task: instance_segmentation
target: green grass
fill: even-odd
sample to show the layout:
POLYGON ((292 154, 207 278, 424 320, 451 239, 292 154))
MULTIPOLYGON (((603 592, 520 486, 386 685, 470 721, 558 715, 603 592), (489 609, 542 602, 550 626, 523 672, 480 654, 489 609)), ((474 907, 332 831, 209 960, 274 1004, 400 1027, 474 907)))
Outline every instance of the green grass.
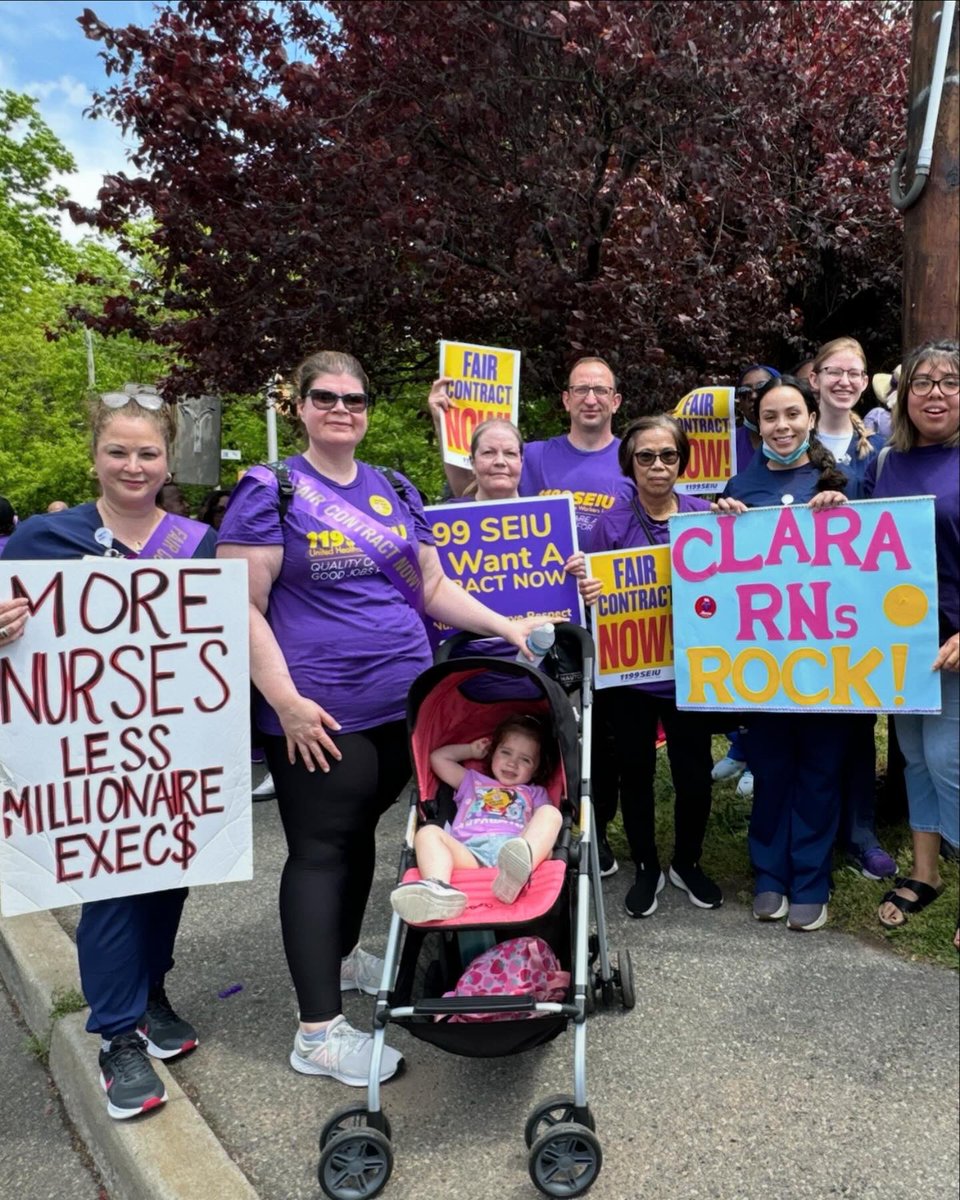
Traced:
MULTIPOLYGON (((960 874, 956 863, 940 862, 945 889, 943 895, 925 911, 912 915, 902 929, 887 932, 878 922, 877 911, 890 882, 873 882, 846 868, 838 855, 834 872, 835 889, 830 902, 828 928, 841 930, 910 958, 958 969, 958 955, 953 943, 960 901, 960 874)), ((752 875, 747 847, 747 833, 751 802, 737 796, 735 781, 714 784, 712 812, 706 835, 702 863, 705 872, 722 884, 728 904, 736 897, 747 917, 752 899, 752 875)), ((665 749, 658 754, 655 789, 657 799, 656 826, 661 862, 668 862, 673 843, 673 792, 665 749)), ((910 829, 905 823, 878 827, 878 840, 897 861, 902 874, 909 871, 912 860, 910 829)), ((612 848, 620 861, 630 858, 619 815, 608 830, 612 848)), ((878 772, 886 771, 886 722, 879 721, 877 731, 878 772)), ((714 761, 723 756, 728 742, 722 736, 714 739, 714 761)))
POLYGON ((54 1026, 58 1020, 71 1013, 83 1010, 87 1006, 84 998, 78 990, 72 989, 55 989, 51 996, 52 1006, 49 1014, 50 1025, 44 1035, 32 1034, 26 1040, 27 1051, 45 1066, 47 1065, 54 1026))

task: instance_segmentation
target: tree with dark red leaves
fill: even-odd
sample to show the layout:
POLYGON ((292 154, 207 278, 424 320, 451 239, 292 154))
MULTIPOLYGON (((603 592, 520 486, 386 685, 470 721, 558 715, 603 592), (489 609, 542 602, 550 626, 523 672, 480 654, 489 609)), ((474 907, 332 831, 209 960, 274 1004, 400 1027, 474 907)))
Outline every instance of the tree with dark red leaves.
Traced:
POLYGON ((789 366, 806 348, 842 331, 855 334, 884 361, 898 349, 901 228, 886 196, 887 172, 903 141, 909 26, 905 3, 761 0, 585 2, 347 0, 322 6, 278 0, 275 4, 186 2, 160 10, 152 28, 111 29, 87 9, 80 23, 100 43, 111 84, 93 104, 137 141, 131 172, 107 177, 94 211, 71 205, 72 215, 120 238, 132 217, 151 216, 155 271, 92 320, 102 331, 127 330, 174 348, 179 358, 169 389, 248 391, 319 345, 347 347, 372 368, 382 390, 434 371, 438 337, 522 347, 526 394, 554 392, 570 359, 588 351, 604 353, 621 371, 630 410, 666 406, 701 377, 727 374, 757 357, 789 366))

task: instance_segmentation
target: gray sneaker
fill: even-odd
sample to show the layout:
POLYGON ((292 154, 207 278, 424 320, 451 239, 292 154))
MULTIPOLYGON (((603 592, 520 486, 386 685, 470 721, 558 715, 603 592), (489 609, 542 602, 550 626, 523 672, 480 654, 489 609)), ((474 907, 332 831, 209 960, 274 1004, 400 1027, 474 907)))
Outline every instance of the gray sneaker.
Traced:
MULTIPOLYGON (((356 1030, 340 1015, 332 1020, 327 1028, 326 1038, 318 1043, 311 1043, 298 1031, 290 1058, 290 1065, 300 1073, 308 1075, 329 1076, 349 1086, 364 1087, 368 1085, 373 1043, 373 1036, 356 1030)), ((395 1074, 403 1061, 402 1054, 384 1044, 381 1061, 380 1082, 385 1082, 395 1074)))
POLYGON ((827 904, 801 904, 791 903, 789 907, 788 928, 797 931, 813 931, 819 929, 826 923, 828 916, 827 904))
POLYGON ((390 900, 393 909, 406 923, 415 924, 455 918, 461 914, 467 906, 467 895, 447 883, 433 879, 424 879, 400 885, 391 892, 390 900))
POLYGON ((529 844, 522 836, 506 840, 499 851, 497 863, 498 872, 493 881, 491 889, 493 896, 503 904, 513 904, 530 878, 532 867, 532 852, 529 844))
POLYGON ((355 990, 368 995, 377 995, 383 975, 384 960, 365 951, 357 944, 350 954, 341 960, 340 988, 341 992, 355 990))
POLYGON ((787 915, 789 906, 787 897, 780 893, 773 891, 762 891, 755 896, 753 904, 753 915, 755 919, 762 921, 773 921, 778 920, 787 915))

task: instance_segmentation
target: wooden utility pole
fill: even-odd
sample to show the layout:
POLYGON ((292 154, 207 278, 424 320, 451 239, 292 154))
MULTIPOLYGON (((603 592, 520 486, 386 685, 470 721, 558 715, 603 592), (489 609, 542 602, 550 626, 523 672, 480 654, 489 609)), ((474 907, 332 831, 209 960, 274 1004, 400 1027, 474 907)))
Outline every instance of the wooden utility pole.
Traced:
MULTIPOLYGON (((929 177, 919 199, 904 211, 903 318, 903 348, 905 352, 930 338, 958 338, 960 334, 960 57, 958 53, 958 21, 954 13, 929 177)), ((944 4, 943 0, 914 0, 910 71, 907 150, 903 182, 905 186, 912 183, 924 125, 944 4)))

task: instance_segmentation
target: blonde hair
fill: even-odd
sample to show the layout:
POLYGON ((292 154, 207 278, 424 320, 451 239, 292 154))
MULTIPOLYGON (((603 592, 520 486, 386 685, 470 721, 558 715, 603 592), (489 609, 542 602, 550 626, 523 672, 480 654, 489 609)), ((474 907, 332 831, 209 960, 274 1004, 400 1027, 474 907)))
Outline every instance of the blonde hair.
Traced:
POLYGON ((475 426, 471 439, 469 455, 471 459, 475 456, 482 435, 492 429, 508 429, 514 434, 519 452, 522 458, 524 443, 520 430, 513 422, 502 418, 488 418, 475 426))
MULTIPOLYGON (((854 353, 861 359, 865 373, 867 369, 867 358, 861 345, 854 337, 842 336, 825 343, 818 351, 812 362, 812 370, 818 374, 824 362, 834 354, 846 351, 854 353)), ((851 411, 849 415, 852 426, 857 437, 857 458, 862 459, 868 457, 874 452, 874 447, 870 441, 870 432, 859 415, 851 411)), ((819 395, 819 383, 817 390, 819 395)))
MULTIPOLYGON (((917 430, 909 414, 908 403, 911 382, 921 364, 925 362, 947 367, 960 374, 960 345, 954 340, 931 340, 913 350, 904 360, 900 373, 896 402, 891 411, 891 434, 887 445, 897 451, 908 452, 916 447, 918 439, 917 430)), ((941 444, 946 447, 960 446, 960 429, 941 444)))
POLYGON ((92 437, 92 448, 95 453, 106 430, 113 420, 118 417, 125 417, 146 420, 153 425, 162 440, 167 458, 171 457, 177 430, 177 411, 174 405, 165 402, 160 409, 154 410, 141 406, 134 395, 125 405, 118 408, 109 407, 98 400, 93 406, 91 413, 92 437))

